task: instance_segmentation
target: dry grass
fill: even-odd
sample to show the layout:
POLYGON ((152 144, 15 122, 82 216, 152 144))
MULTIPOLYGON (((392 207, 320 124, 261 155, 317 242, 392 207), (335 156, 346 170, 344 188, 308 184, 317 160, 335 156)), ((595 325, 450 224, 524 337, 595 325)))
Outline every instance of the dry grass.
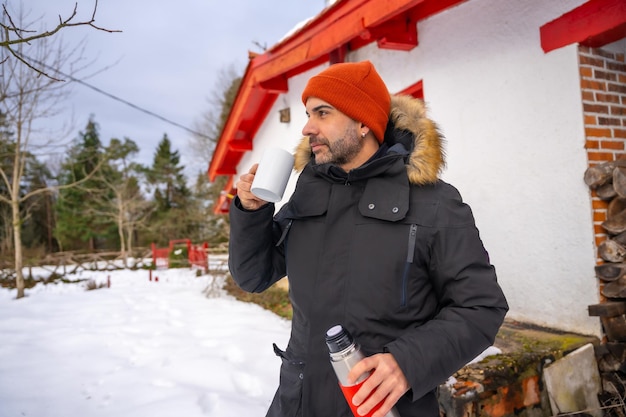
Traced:
POLYGON ((226 279, 223 287, 226 292, 241 301, 255 303, 267 309, 284 318, 291 320, 292 316, 292 308, 288 296, 288 292, 284 287, 276 285, 273 286, 261 293, 249 293, 240 289, 229 275, 226 279))
POLYGON ((600 399, 605 417, 626 417, 626 375, 618 371, 608 376, 603 377, 603 383, 605 391, 600 399))

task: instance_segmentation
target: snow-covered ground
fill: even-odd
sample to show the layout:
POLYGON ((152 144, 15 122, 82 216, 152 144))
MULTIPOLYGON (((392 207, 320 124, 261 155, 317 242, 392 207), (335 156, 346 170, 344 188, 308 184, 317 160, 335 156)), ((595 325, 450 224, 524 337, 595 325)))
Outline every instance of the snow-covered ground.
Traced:
POLYGON ((123 416, 133 417, 186 416, 247 417, 264 416, 277 386, 280 361, 273 353, 272 342, 285 349, 291 323, 254 304, 240 302, 222 292, 216 297, 207 297, 203 292, 212 282, 212 276, 196 277, 195 270, 173 269, 153 272, 159 281, 150 281, 148 271, 81 272, 71 279, 91 279, 100 284, 111 283, 110 287, 86 292, 86 281, 82 283, 38 285, 26 291, 27 297, 16 301, 15 290, 0 289, 0 417, 123 416))
MULTIPOLYGON (((152 281, 148 271, 115 271, 99 272, 85 271, 67 277, 80 283, 39 284, 26 291, 27 297, 16 301, 16 290, 0 289, 0 417, 50 417, 69 416, 96 417, 165 417, 182 416, 247 417, 264 416, 277 387, 280 361, 273 353, 272 342, 285 349, 291 323, 254 304, 239 302, 221 290, 222 276, 198 276, 190 268, 153 271, 152 281), (110 287, 86 291, 89 279, 100 286, 110 282, 110 287), (207 296, 207 288, 218 289, 207 296)), ((500 352, 491 347, 475 360, 500 352)), ((33 275, 49 276, 49 272, 33 269, 33 275)))

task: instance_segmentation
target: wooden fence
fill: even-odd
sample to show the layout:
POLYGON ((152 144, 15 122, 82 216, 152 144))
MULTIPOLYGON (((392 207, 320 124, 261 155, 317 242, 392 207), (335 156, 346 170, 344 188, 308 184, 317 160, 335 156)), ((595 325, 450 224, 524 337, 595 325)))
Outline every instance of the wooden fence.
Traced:
MULTIPOLYGON (((52 275, 61 275, 72 274, 82 270, 100 271, 126 269, 149 269, 153 267, 154 261, 154 254, 151 248, 136 248, 129 252, 123 253, 119 251, 97 251, 87 253, 83 251, 70 251, 51 253, 35 260, 31 259, 24 261, 25 275, 32 276, 32 268, 41 268, 47 271, 52 275)), ((14 275, 15 264, 12 255, 0 255, 0 278, 9 278, 14 275)), ((216 263, 208 269, 224 270, 225 261, 220 257, 227 253, 227 244, 212 247, 210 253, 217 256, 216 263)), ((195 254, 189 265, 200 265, 199 254, 195 254)), ((209 248, 202 245, 196 249, 206 251, 206 257, 209 257, 209 248)))
POLYGON ((61 275, 70 274, 74 273, 80 270, 88 270, 99 271, 106 270, 131 269, 149 268, 152 264, 152 256, 150 248, 139 248, 125 254, 121 252, 108 251, 104 252, 83 253, 79 252, 60 252, 48 254, 43 258, 34 263, 29 263, 28 267, 31 268, 35 266, 61 275))

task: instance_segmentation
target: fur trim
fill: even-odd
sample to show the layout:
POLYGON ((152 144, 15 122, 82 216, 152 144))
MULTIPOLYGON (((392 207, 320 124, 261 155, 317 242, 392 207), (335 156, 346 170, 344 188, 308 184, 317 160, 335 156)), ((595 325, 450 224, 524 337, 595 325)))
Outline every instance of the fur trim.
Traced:
MULTIPOLYGON (((426 107, 423 101, 410 96, 394 95, 391 99, 391 108, 390 121, 394 127, 394 131, 407 131, 413 133, 413 143, 407 163, 407 175, 411 183, 422 185, 434 183, 438 180, 441 172, 445 166, 444 138, 440 133, 436 124, 426 116, 426 107)), ((294 152, 295 160, 294 169, 300 173, 311 159, 311 152, 308 137, 303 137, 294 152)), ((391 147, 396 143, 395 135, 388 130, 384 141, 391 147)))
POLYGON ((307 163, 311 161, 312 152, 309 143, 309 137, 303 137, 296 148, 294 154, 294 170, 297 172, 302 172, 307 163))
POLYGON ((426 116, 426 107, 423 101, 409 96, 398 96, 392 96, 391 112, 390 119, 396 130, 411 131, 414 136, 414 141, 407 166, 407 172, 410 182, 422 185, 436 182, 445 165, 445 153, 443 148, 444 140, 435 123, 426 116))

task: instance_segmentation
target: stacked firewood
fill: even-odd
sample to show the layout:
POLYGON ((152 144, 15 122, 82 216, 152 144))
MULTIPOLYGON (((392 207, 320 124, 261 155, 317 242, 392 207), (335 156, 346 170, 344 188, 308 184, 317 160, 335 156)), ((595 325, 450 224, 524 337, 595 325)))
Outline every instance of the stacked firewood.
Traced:
POLYGON ((609 237, 598 246, 598 256, 605 262, 595 267, 596 276, 605 283, 602 289, 602 294, 608 298, 626 298, 626 159, 603 163, 590 167, 585 173, 584 179, 586 184, 596 191, 596 195, 602 200, 609 201, 607 209, 607 218, 602 224, 603 228, 609 237))
POLYGON ((598 198, 608 202, 606 220, 601 224, 606 233, 608 238, 598 245, 598 255, 602 260, 595 268, 596 277, 600 280, 601 294, 607 299, 602 303, 588 306, 589 315, 599 317, 603 326, 607 342, 597 349, 600 369, 604 372, 618 371, 625 372, 626 368, 626 158, 596 165, 587 169, 584 175, 584 181, 595 193, 598 198))

